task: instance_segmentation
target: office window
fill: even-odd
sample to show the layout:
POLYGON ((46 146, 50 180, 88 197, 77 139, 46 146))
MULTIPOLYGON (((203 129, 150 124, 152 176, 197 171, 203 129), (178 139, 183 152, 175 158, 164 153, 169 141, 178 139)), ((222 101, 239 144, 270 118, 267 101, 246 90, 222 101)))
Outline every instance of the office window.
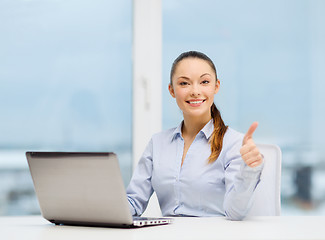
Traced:
POLYGON ((33 1, 14 0, 0 2, 0 120, 0 215, 20 215, 38 213, 39 209, 36 200, 24 153, 29 150, 52 151, 113 151, 118 154, 125 184, 129 182, 131 175, 131 148, 132 116, 131 112, 132 86, 132 1, 93 1, 59 0, 33 1))
POLYGON ((278 144, 283 151, 282 180, 282 214, 323 214, 325 210, 325 163, 324 155, 325 113, 324 108, 325 84, 323 80, 325 76, 325 44, 324 15, 325 1, 284 1, 280 0, 272 1, 216 1, 212 0, 196 1, 184 1, 163 0, 163 129, 177 126, 182 119, 181 113, 172 97, 168 94, 169 73, 172 62, 182 51, 197 50, 204 52, 214 60, 221 83, 221 88, 215 100, 227 125, 241 132, 246 132, 253 121, 259 121, 260 125, 256 131, 255 138, 257 142, 278 144))

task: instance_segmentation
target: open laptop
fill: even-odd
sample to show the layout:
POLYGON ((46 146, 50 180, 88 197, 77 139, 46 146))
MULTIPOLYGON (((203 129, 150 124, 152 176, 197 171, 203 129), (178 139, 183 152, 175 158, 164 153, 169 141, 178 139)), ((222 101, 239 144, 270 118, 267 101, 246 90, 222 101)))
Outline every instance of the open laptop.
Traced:
POLYGON ((41 211, 43 217, 56 225, 63 224, 71 225, 100 226, 137 227, 170 223, 172 219, 168 218, 133 218, 131 214, 116 154, 107 152, 103 153, 69 152, 26 152, 27 159, 41 211))

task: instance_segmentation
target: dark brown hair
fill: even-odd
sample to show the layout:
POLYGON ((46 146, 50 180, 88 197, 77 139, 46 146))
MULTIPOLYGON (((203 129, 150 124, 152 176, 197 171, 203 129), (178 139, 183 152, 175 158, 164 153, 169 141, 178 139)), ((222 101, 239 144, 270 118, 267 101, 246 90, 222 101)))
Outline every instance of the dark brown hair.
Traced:
MULTIPOLYGON (((225 133, 226 133, 228 126, 225 125, 221 117, 221 115, 215 104, 213 103, 211 107, 211 117, 213 118, 214 126, 214 130, 210 138, 209 142, 211 146, 211 154, 208 159, 208 163, 213 163, 219 156, 222 149, 223 143, 223 138, 225 133)), ((216 78, 216 82, 217 80, 217 73, 216 68, 212 60, 206 55, 200 52, 196 51, 188 51, 190 52, 185 52, 179 55, 175 60, 172 65, 171 71, 170 74, 170 84, 172 87, 172 78, 174 74, 178 64, 180 62, 184 59, 189 58, 197 58, 206 61, 214 71, 216 78)))

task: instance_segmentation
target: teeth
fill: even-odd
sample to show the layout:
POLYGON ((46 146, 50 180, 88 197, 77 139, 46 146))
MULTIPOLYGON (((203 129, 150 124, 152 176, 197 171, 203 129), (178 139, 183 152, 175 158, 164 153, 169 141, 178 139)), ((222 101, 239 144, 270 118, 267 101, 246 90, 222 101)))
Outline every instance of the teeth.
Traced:
POLYGON ((198 104, 204 102, 202 101, 190 101, 190 104, 198 104))

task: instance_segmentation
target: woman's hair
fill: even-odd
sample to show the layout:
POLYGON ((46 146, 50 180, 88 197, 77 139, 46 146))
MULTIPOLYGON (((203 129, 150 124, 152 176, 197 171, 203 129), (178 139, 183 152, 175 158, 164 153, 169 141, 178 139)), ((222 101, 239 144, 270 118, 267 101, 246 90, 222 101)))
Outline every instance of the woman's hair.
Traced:
MULTIPOLYGON (((221 117, 221 115, 215 104, 213 103, 211 107, 211 117, 213 118, 214 126, 214 130, 210 138, 209 142, 211 146, 211 154, 208 159, 208 163, 212 163, 216 161, 219 156, 222 149, 223 143, 223 138, 225 133, 226 133, 228 126, 225 125, 221 117)), ((170 74, 170 84, 172 87, 172 78, 174 74, 178 64, 180 62, 184 59, 189 58, 197 58, 206 61, 214 71, 216 78, 216 82, 217 80, 217 73, 216 68, 212 60, 206 55, 200 52, 196 51, 188 51, 190 52, 185 52, 178 56, 173 63, 172 66, 170 74)))

